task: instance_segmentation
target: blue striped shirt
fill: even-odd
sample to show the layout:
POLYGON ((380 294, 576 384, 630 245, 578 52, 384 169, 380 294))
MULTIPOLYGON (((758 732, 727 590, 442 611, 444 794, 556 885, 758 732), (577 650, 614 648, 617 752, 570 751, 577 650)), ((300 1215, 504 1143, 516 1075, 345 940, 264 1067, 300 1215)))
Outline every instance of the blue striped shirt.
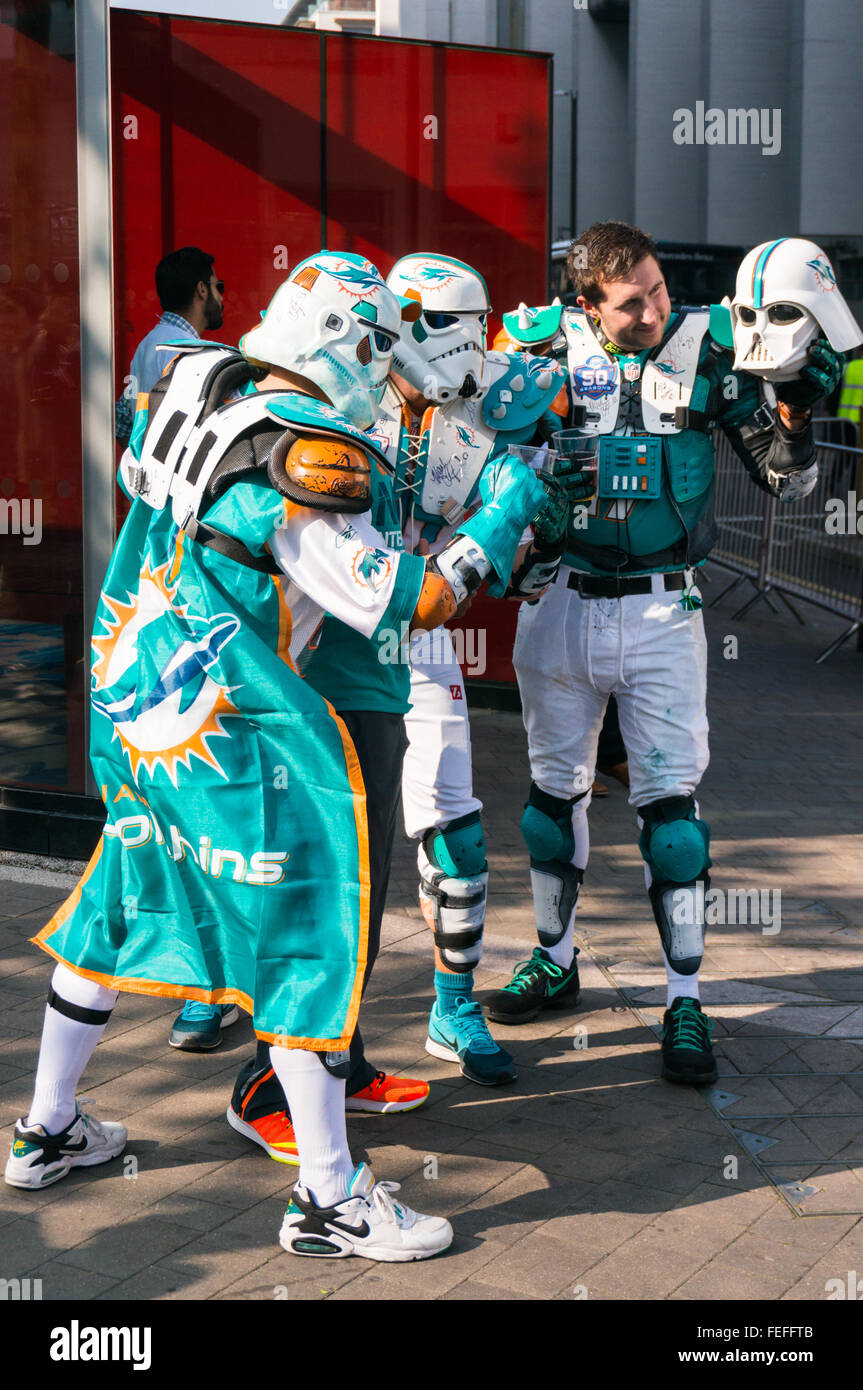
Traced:
POLYGON ((148 393, 159 379, 171 357, 170 352, 158 350, 164 345, 180 339, 198 339, 200 335, 184 317, 172 311, 164 311, 158 323, 140 342, 132 359, 129 380, 123 395, 115 404, 115 435, 122 443, 128 439, 131 431, 137 397, 140 392, 148 393))

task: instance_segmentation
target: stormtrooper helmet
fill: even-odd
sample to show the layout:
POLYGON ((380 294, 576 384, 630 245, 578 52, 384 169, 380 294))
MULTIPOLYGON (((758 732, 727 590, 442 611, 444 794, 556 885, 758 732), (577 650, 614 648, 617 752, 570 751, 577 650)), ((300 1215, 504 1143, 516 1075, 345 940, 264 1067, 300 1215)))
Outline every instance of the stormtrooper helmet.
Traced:
POLYGON ((467 263, 442 255, 417 253, 402 257, 387 276, 387 284, 395 293, 421 305, 422 312, 413 323, 404 323, 393 353, 393 367, 429 400, 444 403, 459 396, 478 398, 485 393, 482 382, 486 348, 487 315, 491 308, 485 279, 467 263))
POLYGON ((832 266, 824 251, 816 243, 800 238, 782 238, 760 245, 748 253, 739 266, 734 299, 722 301, 730 308, 735 349, 734 368, 745 370, 775 383, 796 378, 807 360, 808 350, 814 339, 823 334, 836 352, 846 352, 863 341, 863 335, 839 289, 832 266))
POLYGON ((376 266, 357 254, 323 251, 302 261, 276 291, 260 323, 243 337, 239 346, 247 358, 291 371, 314 383, 323 391, 330 403, 360 429, 368 429, 377 417, 390 366, 393 347, 398 340, 403 314, 412 320, 420 315, 419 304, 401 298, 388 288, 376 266))

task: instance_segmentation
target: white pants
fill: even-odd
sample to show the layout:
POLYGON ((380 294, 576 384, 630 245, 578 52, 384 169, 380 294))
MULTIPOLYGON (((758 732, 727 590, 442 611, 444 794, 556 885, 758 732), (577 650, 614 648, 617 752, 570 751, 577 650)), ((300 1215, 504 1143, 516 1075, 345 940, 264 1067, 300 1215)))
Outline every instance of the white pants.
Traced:
POLYGON ((653 593, 613 599, 584 599, 566 585, 571 570, 563 565, 557 579, 536 605, 521 604, 513 657, 528 738, 532 778, 544 792, 567 799, 590 788, 594 778, 598 739, 609 693, 615 693, 629 764, 631 806, 640 806, 663 797, 693 793, 709 762, 706 708, 706 643, 701 611, 681 608, 682 591, 664 592, 661 576, 653 576, 653 593))
POLYGON ((473 794, 470 734, 464 684, 448 629, 441 627, 431 632, 413 635, 411 641, 411 709, 405 717, 405 726, 409 743, 404 762, 402 789, 406 834, 418 839, 429 828, 445 826, 454 819, 482 809, 482 803, 473 794))

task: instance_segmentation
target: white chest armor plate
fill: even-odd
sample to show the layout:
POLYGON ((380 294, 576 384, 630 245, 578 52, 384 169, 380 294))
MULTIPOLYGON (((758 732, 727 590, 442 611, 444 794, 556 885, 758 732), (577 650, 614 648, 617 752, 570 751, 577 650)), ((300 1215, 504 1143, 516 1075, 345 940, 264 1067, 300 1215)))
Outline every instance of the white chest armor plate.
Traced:
MULTIPOLYGON (((642 427, 649 434, 677 434, 681 428, 674 420, 677 407, 688 407, 697 371, 700 349, 709 324, 709 310, 684 310, 669 340, 643 364, 640 392, 642 427)), ((617 426, 620 405, 621 375, 620 364, 604 348, 587 315, 581 311, 567 309, 562 316, 567 345, 567 364, 573 404, 585 408, 585 421, 579 428, 590 434, 612 434, 617 426)))
POLYGON ((458 399, 433 411, 427 432, 428 440, 421 487, 418 498, 420 511, 430 517, 439 517, 451 525, 456 525, 464 518, 470 498, 491 450, 497 432, 483 423, 480 400, 472 399, 458 399))

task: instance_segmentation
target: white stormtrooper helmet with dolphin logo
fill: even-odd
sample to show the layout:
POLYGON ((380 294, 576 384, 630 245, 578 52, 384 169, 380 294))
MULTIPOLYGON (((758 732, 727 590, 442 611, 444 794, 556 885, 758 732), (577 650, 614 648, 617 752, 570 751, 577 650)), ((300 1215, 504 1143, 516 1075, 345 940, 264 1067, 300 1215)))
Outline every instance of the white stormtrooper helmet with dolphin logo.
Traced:
POLYGON ((404 323, 393 353, 393 368, 427 398, 442 404, 458 396, 478 398, 485 393, 482 382, 486 350, 487 315, 491 308, 486 282, 480 273, 462 261, 444 255, 416 253, 402 257, 387 275, 387 284, 397 295, 421 303, 422 313, 414 323, 404 323))
POLYGON ((290 370, 319 386, 332 405, 362 430, 371 426, 379 412, 379 405, 390 368, 393 345, 397 342, 403 314, 411 319, 419 317, 419 305, 391 291, 372 262, 357 254, 322 251, 301 262, 276 291, 259 325, 245 335, 239 345, 246 358, 290 370))

